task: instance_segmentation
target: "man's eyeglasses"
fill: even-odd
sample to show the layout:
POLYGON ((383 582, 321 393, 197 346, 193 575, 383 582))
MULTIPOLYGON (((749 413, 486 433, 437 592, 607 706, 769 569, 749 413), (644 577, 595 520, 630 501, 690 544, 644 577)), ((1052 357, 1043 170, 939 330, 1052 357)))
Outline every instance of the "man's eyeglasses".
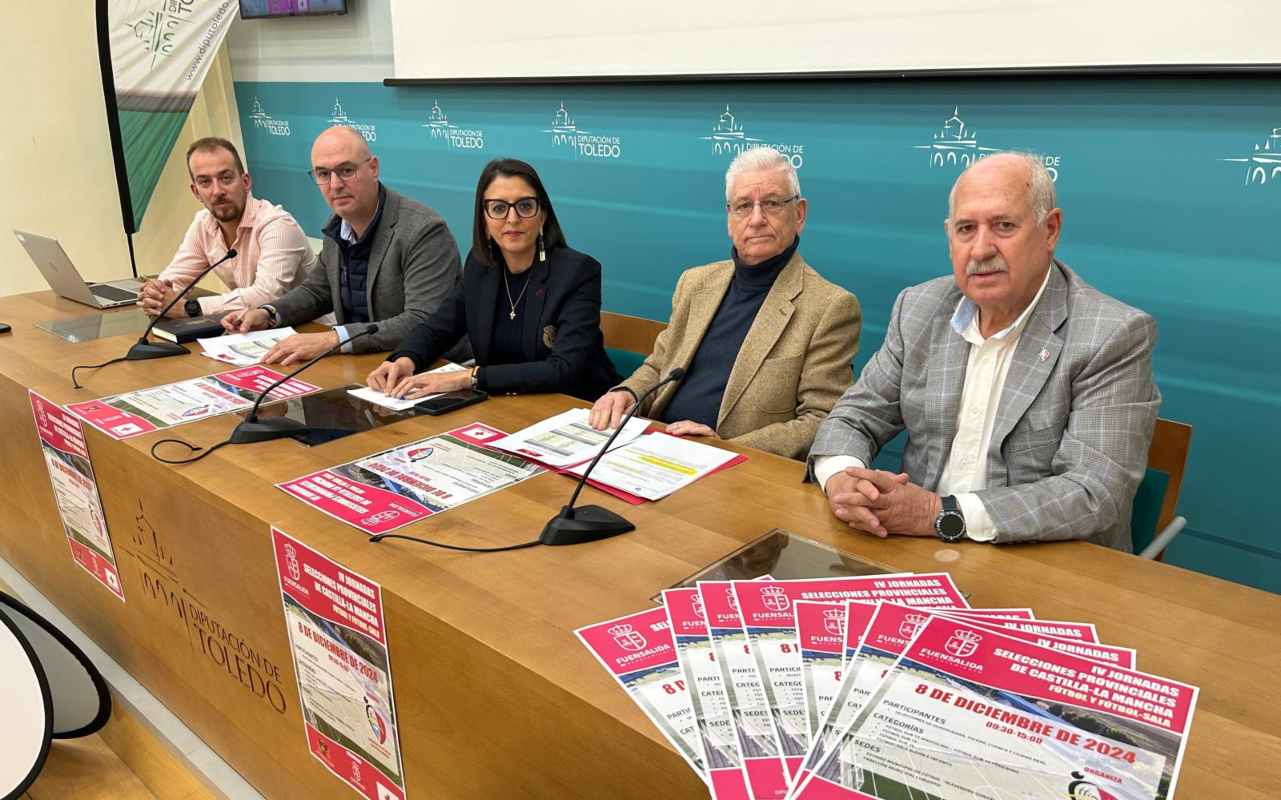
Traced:
POLYGON ((524 197, 512 202, 495 199, 487 199, 483 201, 484 210, 488 217, 495 220, 501 220, 507 218, 510 209, 515 209, 517 217, 525 219, 532 218, 538 214, 540 206, 537 197, 524 197))
POLYGON ((359 162, 345 162, 333 168, 316 167, 308 172, 320 186, 329 183, 332 176, 337 176, 343 183, 354 177, 360 166, 373 159, 371 157, 359 162))
POLYGON ((740 200, 727 205, 727 209, 735 218, 744 219, 750 216, 758 204, 765 215, 771 217, 777 216, 791 203, 799 199, 799 194, 786 198, 766 198, 759 201, 745 200, 740 200))

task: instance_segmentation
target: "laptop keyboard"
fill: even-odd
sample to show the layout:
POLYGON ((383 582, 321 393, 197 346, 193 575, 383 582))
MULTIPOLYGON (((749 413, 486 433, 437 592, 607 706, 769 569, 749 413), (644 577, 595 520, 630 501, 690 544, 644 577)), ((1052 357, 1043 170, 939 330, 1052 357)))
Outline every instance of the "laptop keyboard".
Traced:
POLYGON ((101 298, 111 301, 123 301, 136 299, 138 295, 134 292, 103 284, 96 284, 91 289, 92 293, 101 298))

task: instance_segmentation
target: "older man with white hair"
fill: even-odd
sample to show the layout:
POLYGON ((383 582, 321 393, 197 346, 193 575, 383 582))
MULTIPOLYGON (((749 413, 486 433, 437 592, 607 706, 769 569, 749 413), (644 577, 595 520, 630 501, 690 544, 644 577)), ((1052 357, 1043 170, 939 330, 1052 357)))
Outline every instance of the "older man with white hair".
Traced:
POLYGON ((982 159, 962 173, 951 191, 946 229, 954 274, 905 289, 895 303, 883 345, 819 429, 809 456, 811 475, 823 489, 835 516, 865 534, 935 536, 947 541, 1011 542, 1079 539, 1130 551, 1129 521, 1134 495, 1142 476, 1160 402, 1150 363, 1157 327, 1150 316, 1097 291, 1053 256, 1063 223, 1051 179, 1038 157, 1007 152, 982 159), (908 434, 901 474, 868 469, 879 448, 904 429, 908 434))
POLYGON ((631 377, 596 401, 589 418, 596 429, 615 426, 636 401, 677 367, 687 371, 682 381, 662 387, 639 412, 668 423, 667 432, 677 435, 719 437, 793 458, 803 457, 820 422, 852 378, 852 366, 860 331, 860 308, 852 293, 825 280, 797 252, 808 209, 791 162, 775 150, 757 147, 735 157, 726 174, 727 226, 732 246, 730 259, 686 270, 677 282, 669 325, 657 338, 653 352, 631 377))

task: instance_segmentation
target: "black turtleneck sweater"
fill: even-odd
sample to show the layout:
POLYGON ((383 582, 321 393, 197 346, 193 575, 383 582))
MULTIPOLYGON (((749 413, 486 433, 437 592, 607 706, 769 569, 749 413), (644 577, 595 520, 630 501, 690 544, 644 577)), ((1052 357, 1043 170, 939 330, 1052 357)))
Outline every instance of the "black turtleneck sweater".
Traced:
POLYGON ((756 265, 745 265, 734 248, 731 253, 734 264, 734 276, 687 370, 687 374, 661 415, 662 420, 668 422, 691 420, 715 429, 725 388, 739 351, 770 289, 799 246, 799 236, 790 246, 779 254, 756 265))

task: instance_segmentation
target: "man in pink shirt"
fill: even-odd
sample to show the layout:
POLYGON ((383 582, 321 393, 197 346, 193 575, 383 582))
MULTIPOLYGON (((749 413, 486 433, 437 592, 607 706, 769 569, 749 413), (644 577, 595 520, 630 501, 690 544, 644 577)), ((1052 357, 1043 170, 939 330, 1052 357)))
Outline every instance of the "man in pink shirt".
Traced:
POLYGON ((192 192, 205 208, 197 213, 172 261, 157 278, 144 284, 138 302, 148 314, 157 314, 206 267, 225 256, 228 250, 234 247, 238 255, 213 270, 231 291, 178 303, 167 314, 171 317, 194 317, 255 308, 274 300, 301 282, 316 260, 301 228, 288 211, 250 194, 252 182, 234 145, 225 139, 210 137, 193 142, 187 153, 192 192))

